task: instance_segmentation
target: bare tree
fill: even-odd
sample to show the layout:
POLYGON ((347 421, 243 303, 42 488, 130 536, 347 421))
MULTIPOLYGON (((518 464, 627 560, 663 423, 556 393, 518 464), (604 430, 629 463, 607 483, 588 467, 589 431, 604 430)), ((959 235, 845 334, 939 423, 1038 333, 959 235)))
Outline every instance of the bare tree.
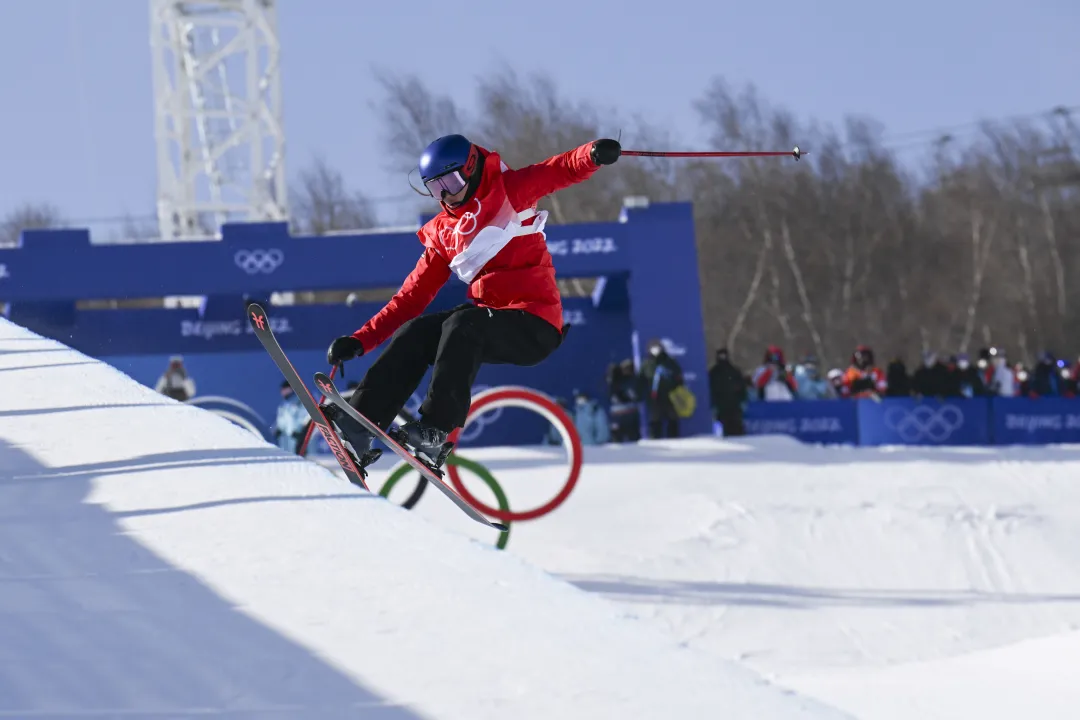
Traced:
POLYGON ((9 213, 0 223, 0 247, 14 247, 18 245, 21 232, 25 230, 58 228, 63 226, 65 222, 61 213, 56 207, 48 203, 26 203, 19 206, 9 213))
POLYGON ((415 76, 399 76, 384 70, 377 70, 374 75, 387 96, 380 101, 372 104, 382 121, 384 132, 383 136, 390 162, 390 168, 395 171, 406 170, 414 167, 423 149, 436 138, 444 135, 462 132, 466 126, 464 115, 451 96, 435 94, 415 76))
POLYGON ((302 234, 322 235, 329 232, 366 229, 377 226, 377 217, 368 200, 361 194, 347 190, 341 173, 330 166, 322 156, 317 156, 311 164, 300 173, 297 186, 292 188, 291 209, 293 231, 302 234))
MULTIPOLYGON (((1080 304, 1080 200, 1080 162, 1076 162, 1077 129, 1070 116, 1023 124, 987 125, 965 139, 950 136, 927 148, 927 162, 915 165, 885 145, 881 125, 869 118, 850 118, 838 127, 801 121, 784 108, 772 106, 752 85, 737 88, 720 78, 711 82, 694 104, 712 147, 729 150, 804 147, 812 152, 795 165, 789 158, 685 161, 630 158, 541 203, 559 224, 614 219, 626 195, 693 202, 707 342, 728 346, 738 363, 757 364, 766 345, 782 344, 791 359, 812 351, 825 363, 844 366, 858 343, 881 349, 877 357, 914 360, 921 349, 954 354, 992 343, 1021 354, 1050 347, 1060 354, 1080 352, 1080 338, 1068 311, 1080 304)), ((599 137, 621 136, 624 146, 679 148, 666 131, 637 118, 622 120, 618 110, 568 98, 546 75, 523 75, 503 66, 477 80, 473 113, 466 113, 460 97, 437 95, 414 78, 380 77, 387 94, 381 106, 391 156, 398 167, 414 167, 422 147, 439 135, 457 131, 500 154, 511 168, 537 162, 599 137)))
MULTIPOLYGON (((663 131, 638 119, 622 121, 614 109, 601 109, 563 96, 550 76, 541 73, 523 76, 505 65, 478 79, 476 86, 476 110, 470 116, 452 98, 432 91, 414 76, 395 76, 381 71, 376 77, 386 93, 377 106, 384 125, 384 137, 394 169, 414 168, 424 147, 439 136, 458 132, 497 154, 508 166, 516 168, 539 162, 602 137, 615 137, 622 132, 637 144, 663 143, 667 138, 663 131)), ((617 217, 626 195, 642 195, 656 201, 676 199, 678 181, 675 164, 664 159, 633 159, 599 171, 588 183, 579 184, 542 200, 538 207, 549 210, 555 223, 610 221, 617 217)))

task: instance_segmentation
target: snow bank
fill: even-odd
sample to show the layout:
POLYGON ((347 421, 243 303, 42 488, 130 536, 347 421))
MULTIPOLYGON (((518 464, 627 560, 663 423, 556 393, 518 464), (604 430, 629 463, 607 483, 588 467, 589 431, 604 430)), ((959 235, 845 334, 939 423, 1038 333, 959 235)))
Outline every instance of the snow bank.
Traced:
MULTIPOLYGON (((0 319, 0 716, 47 718, 116 715, 135 717, 211 714, 222 717, 516 718, 835 718, 838 712, 768 684, 750 671, 679 642, 600 597, 548 574, 515 555, 492 550, 490 536, 479 541, 347 485, 320 466, 282 453, 214 414, 166 400, 105 365, 0 319)), ((428 508, 450 503, 433 496, 424 500, 428 508)), ((576 533, 593 533, 583 515, 576 533)))

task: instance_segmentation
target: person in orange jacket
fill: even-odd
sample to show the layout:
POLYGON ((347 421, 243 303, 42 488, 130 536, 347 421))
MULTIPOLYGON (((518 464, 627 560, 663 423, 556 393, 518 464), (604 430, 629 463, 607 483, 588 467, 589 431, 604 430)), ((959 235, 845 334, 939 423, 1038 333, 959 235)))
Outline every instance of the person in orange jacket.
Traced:
MULTIPOLYGON (((449 449, 446 436, 464 424, 470 405, 472 384, 483 362, 534 367, 561 346, 564 332, 561 298, 544 232, 548 212, 536 210, 540 198, 589 179, 600 167, 617 162, 622 146, 613 139, 599 139, 522 169, 509 169, 497 153, 476 145, 461 135, 448 135, 431 142, 419 160, 419 174, 428 192, 440 203, 441 211, 417 232, 424 250, 413 270, 387 305, 354 333, 335 338, 326 356, 332 366, 367 353, 392 337, 348 401, 363 415, 386 430, 417 387, 429 366, 433 366, 431 381, 417 419, 400 428, 405 446, 437 468, 444 462, 449 449), (468 285, 468 303, 444 312, 422 314, 452 274, 468 285)), ((355 451, 361 468, 378 459, 379 450, 371 450, 372 434, 331 404, 323 409, 355 451)))
POLYGON ((843 397, 850 398, 879 398, 884 395, 887 389, 886 376, 882 369, 874 365, 874 357, 872 349, 865 345, 860 345, 854 351, 851 365, 844 374, 841 386, 843 397))

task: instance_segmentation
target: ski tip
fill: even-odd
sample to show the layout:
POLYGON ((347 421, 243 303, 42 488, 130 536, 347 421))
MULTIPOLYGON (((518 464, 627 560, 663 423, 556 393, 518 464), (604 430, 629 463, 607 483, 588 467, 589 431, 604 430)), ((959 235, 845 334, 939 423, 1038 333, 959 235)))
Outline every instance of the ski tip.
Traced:
POLYGON ((509 527, 503 523, 491 522, 490 524, 493 528, 502 532, 509 532, 509 527))

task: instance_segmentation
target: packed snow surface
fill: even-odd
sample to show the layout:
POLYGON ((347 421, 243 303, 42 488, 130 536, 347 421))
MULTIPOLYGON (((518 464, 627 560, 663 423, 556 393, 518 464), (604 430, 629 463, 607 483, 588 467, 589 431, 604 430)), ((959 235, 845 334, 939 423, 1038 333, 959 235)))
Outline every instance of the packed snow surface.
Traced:
MULTIPOLYGON (((1080 696, 1080 448, 866 449, 806 447, 782 438, 673 440, 587 449, 583 477, 565 504, 541 520, 513 523, 506 551, 495 550, 496 533, 473 523, 431 488, 412 512, 395 506, 415 488, 415 474, 397 484, 388 502, 350 487, 329 467, 290 457, 209 412, 168 401, 95 361, 0 321, 0 717, 92 717, 663 718, 866 718, 872 720, 1074 718, 1080 696)), ((565 477, 561 448, 464 448, 458 452, 490 469, 517 510, 536 507, 554 495, 565 477)), ((378 490, 396 462, 389 456, 377 465, 371 483, 378 490)), ((466 472, 468 488, 489 504, 495 496, 466 472)))
MULTIPOLYGON (((649 564, 678 552, 682 534, 714 533, 702 521, 728 502, 700 476, 679 502, 683 471, 668 464, 665 450, 635 479, 625 465, 596 463, 563 511, 531 526, 522 524, 505 553, 435 492, 422 502, 432 518, 354 488, 317 463, 286 454, 210 412, 165 399, 103 364, 0 320, 0 718, 116 717, 537 719, 564 718, 840 718, 848 715, 766 680, 748 667, 717 652, 732 632, 725 619, 711 635, 709 618, 690 608, 684 617, 699 617, 700 639, 619 596, 621 584, 653 583, 683 571, 649 564), (626 500, 624 490, 654 485, 648 498, 626 500)), ((699 465, 722 480, 724 472, 714 459, 698 458, 699 465)), ((759 630, 758 644, 784 638, 759 630)), ((710 581, 723 583, 737 567, 710 581)), ((723 559, 723 541, 710 552, 723 559)))
MULTIPOLYGON (((1080 448, 829 448, 805 446, 786 438, 691 439, 587 448, 583 479, 564 506, 540 520, 513 524, 507 550, 615 604, 688 646, 753 668, 773 682, 818 698, 857 717, 884 720, 936 719, 1075 718, 1080 701, 1080 535, 1080 448)), ((461 456, 482 462, 494 474, 515 509, 534 508, 553 496, 566 476, 561 448, 459 448, 461 456)), ((475 535, 433 498, 424 497, 413 511, 475 535)), ((389 496, 400 501, 416 485, 401 483, 389 496)), ((467 484, 484 501, 494 503, 477 480, 467 484)))

